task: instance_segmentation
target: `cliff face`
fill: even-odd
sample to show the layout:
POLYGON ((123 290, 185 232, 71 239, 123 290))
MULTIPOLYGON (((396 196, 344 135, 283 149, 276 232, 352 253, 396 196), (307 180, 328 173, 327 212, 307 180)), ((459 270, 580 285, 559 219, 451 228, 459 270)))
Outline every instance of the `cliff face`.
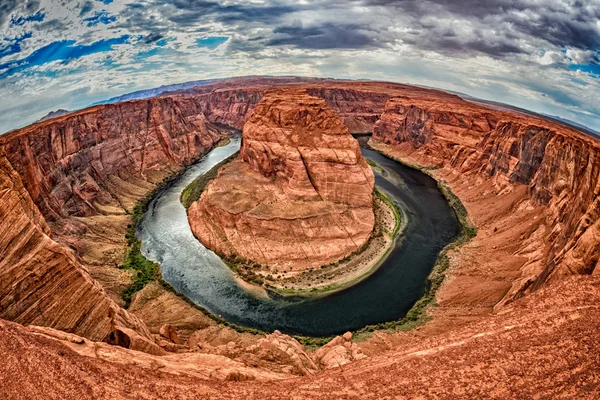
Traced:
MULTIPOLYGON (((537 245, 544 254, 537 266, 527 262, 522 267, 522 275, 511 292, 517 296, 529 289, 535 289, 554 276, 569 274, 590 274, 597 268, 600 256, 600 142, 566 127, 533 117, 490 109, 460 100, 428 101, 406 97, 388 100, 384 113, 375 126, 373 140, 392 145, 424 164, 432 164, 470 177, 472 186, 484 179, 488 181, 484 191, 502 194, 524 185, 528 194, 520 203, 522 208, 528 207, 525 202, 530 201, 544 213, 544 227, 540 230, 537 245)), ((523 241, 521 249, 526 254, 529 242, 523 241)))
POLYGON ((81 264, 82 259, 104 247, 115 253, 115 262, 119 262, 124 246, 124 230, 129 218, 126 213, 154 184, 168 174, 181 168, 209 150, 221 135, 190 103, 171 99, 152 99, 143 101, 96 107, 33 125, 0 137, 0 254, 0 317, 26 324, 37 324, 79 334, 94 340, 126 341, 130 345, 135 342, 153 351, 148 330, 143 323, 117 305, 81 264), (86 247, 80 245, 93 230, 95 242, 86 247), (71 246, 76 252, 60 245, 57 241, 71 246), (121 228, 108 229, 114 222, 121 228))
POLYGON ((0 147, 0 232, 0 318, 7 319, 21 323, 48 326, 87 337, 93 340, 106 340, 115 327, 127 327, 135 329, 141 336, 149 337, 149 332, 139 320, 122 309, 110 300, 100 285, 92 279, 78 263, 72 254, 50 238, 50 229, 30 197, 20 177, 8 162, 0 147))
POLYGON ((265 95, 244 127, 242 146, 239 159, 222 168, 216 180, 207 187, 200 200, 189 208, 189 217, 193 232, 203 243, 215 251, 230 255, 234 254, 269 265, 277 265, 293 269, 315 267, 341 259, 364 245, 370 236, 374 223, 372 207, 373 173, 362 157, 358 143, 352 138, 342 120, 334 114, 324 101, 297 90, 283 90, 265 95))
POLYGON ((247 120, 253 113, 256 106, 266 92, 275 86, 303 83, 301 87, 310 95, 324 99, 331 108, 344 122, 351 133, 360 133, 371 132, 375 123, 383 111, 387 100, 392 96, 404 91, 415 91, 415 88, 406 87, 399 85, 370 84, 355 82, 335 83, 335 81, 324 83, 311 83, 315 79, 306 79, 296 83, 297 79, 287 80, 264 81, 249 79, 240 79, 236 85, 225 82, 198 88, 194 90, 179 92, 171 95, 175 95, 182 101, 193 101, 209 121, 227 125, 241 130, 247 120))
POLYGON ((387 100, 389 99, 389 94, 369 88, 351 87, 347 88, 310 87, 306 90, 310 95, 324 99, 327 103, 345 123, 351 133, 364 133, 371 132, 375 123, 379 118, 382 113, 387 100))
POLYGON ((169 98, 161 98, 96 107, 45 123, 37 124, 6 136, 0 143, 5 149, 8 160, 18 172, 31 196, 46 218, 54 220, 69 216, 88 216, 98 214, 101 207, 106 205, 121 206, 120 196, 127 197, 123 183, 139 181, 156 181, 161 175, 177 169, 194 160, 209 149, 219 138, 218 133, 190 103, 169 98))

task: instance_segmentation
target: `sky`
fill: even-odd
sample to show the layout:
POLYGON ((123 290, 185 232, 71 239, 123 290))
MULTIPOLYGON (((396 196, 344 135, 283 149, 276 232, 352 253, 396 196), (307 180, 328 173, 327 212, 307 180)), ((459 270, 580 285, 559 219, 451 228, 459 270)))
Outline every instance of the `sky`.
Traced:
POLYGON ((166 0, 0 0, 0 133, 23 126, 58 108, 76 110, 95 102, 133 91, 193 80, 253 75, 288 75, 383 80, 442 88, 569 119, 600 131, 600 0, 248 0, 244 1, 166 0))

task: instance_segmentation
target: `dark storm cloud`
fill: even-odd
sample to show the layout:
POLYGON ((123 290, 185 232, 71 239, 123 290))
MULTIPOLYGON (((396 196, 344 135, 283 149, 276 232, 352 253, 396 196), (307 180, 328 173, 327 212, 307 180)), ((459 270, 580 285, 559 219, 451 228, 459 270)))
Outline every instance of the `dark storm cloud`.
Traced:
POLYGON ((165 36, 164 35, 158 32, 152 32, 143 38, 142 41, 143 43, 148 44, 153 43, 163 38, 165 36))
POLYGON ((80 16, 84 16, 90 12, 94 7, 94 3, 90 0, 88 0, 81 4, 80 16))
POLYGON ((372 31, 367 27, 355 24, 343 25, 336 25, 332 23, 327 23, 317 26, 304 26, 300 24, 276 27, 273 31, 274 37, 267 41, 266 45, 273 46, 278 46, 287 45, 304 49, 331 49, 335 48, 348 49, 371 48, 380 46, 374 36, 372 31))
POLYGON ((600 29, 596 23, 600 18, 600 2, 596 0, 585 1, 573 0, 540 2, 531 0, 430 0, 423 1, 406 0, 365 0, 364 4, 386 8, 392 13, 402 14, 411 19, 419 32, 419 37, 406 41, 413 44, 420 44, 427 49, 438 49, 442 52, 449 50, 459 50, 485 53, 497 57, 512 53, 527 52, 526 46, 533 41, 545 41, 548 45, 585 50, 597 50, 600 46, 600 29), (487 36, 475 34, 458 36, 456 40, 445 40, 443 33, 444 26, 433 23, 425 27, 420 20, 428 17, 439 18, 453 18, 457 21, 479 25, 488 32, 493 32, 497 34, 487 36))
POLYGON ((218 2, 199 0, 176 0, 172 1, 160 0, 146 4, 138 3, 128 5, 123 14, 128 17, 130 22, 142 26, 152 23, 153 15, 149 10, 158 10, 169 22, 182 27, 192 27, 200 23, 220 22, 224 24, 253 23, 272 23, 282 16, 297 11, 298 7, 290 5, 277 5, 233 4, 225 5, 218 2))

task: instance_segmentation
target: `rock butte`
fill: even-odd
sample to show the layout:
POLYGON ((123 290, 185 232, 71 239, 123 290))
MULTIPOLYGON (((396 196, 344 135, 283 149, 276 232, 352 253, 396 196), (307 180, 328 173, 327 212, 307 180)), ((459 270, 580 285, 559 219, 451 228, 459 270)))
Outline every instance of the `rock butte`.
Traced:
POLYGON ((323 100, 309 95, 305 91, 289 90, 269 91, 257 105, 253 114, 244 125, 239 158, 220 169, 218 177, 208 185, 200 199, 189 208, 189 219, 192 230, 202 243, 216 252, 230 256, 238 256, 264 264, 290 270, 313 268, 337 261, 362 248, 369 239, 374 227, 373 201, 374 175, 361 154, 358 142, 354 139, 342 121, 323 100))
POLYGON ((439 91, 381 82, 353 82, 292 78, 233 79, 152 99, 95 107, 61 116, 0 136, 0 348, 7 361, 0 364, 2 398, 248 398, 457 397, 524 398, 531 397, 600 398, 599 354, 596 349, 600 334, 598 303, 600 294, 600 145, 597 139, 557 123, 494 106, 472 103, 439 91), (357 344, 340 337, 313 354, 289 337, 278 333, 266 336, 242 334, 218 324, 154 282, 136 294, 128 311, 121 308, 120 292, 130 281, 129 272, 116 269, 127 243, 123 237, 130 219, 126 212, 159 181, 208 151, 224 134, 213 122, 242 128, 264 95, 272 86, 291 85, 324 100, 353 133, 373 131, 372 146, 404 161, 438 168, 429 172, 444 182, 461 198, 478 230, 477 238, 450 255, 450 275, 436 295, 437 306, 429 309, 430 322, 412 332, 378 332, 357 344))

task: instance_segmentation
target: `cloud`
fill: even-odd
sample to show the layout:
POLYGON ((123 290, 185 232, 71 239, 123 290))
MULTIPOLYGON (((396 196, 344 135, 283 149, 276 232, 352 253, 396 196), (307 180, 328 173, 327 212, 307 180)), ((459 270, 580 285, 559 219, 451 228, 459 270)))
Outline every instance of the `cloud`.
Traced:
POLYGON ((22 49, 22 43, 33 36, 31 32, 27 32, 17 37, 10 39, 6 38, 0 41, 0 59, 4 58, 4 57, 20 53, 22 49))
POLYGON ((57 61, 67 62, 71 60, 87 56, 92 54, 106 52, 110 51, 114 45, 123 44, 129 39, 129 36, 125 35, 118 38, 103 40, 87 45, 76 45, 74 40, 64 40, 51 43, 44 47, 37 50, 26 58, 2 64, 0 64, 0 70, 6 69, 6 71, 0 74, 0 78, 6 78, 6 77, 31 67, 38 66, 57 61))
POLYGON ((158 41, 164 37, 160 32, 152 32, 143 38, 142 42, 146 44, 150 44, 158 41))
POLYGON ((353 49, 378 47, 382 46, 377 41, 376 34, 366 26, 356 24, 342 25, 338 25, 331 23, 327 23, 319 25, 305 26, 301 23, 297 23, 292 25, 278 27, 273 30, 274 36, 265 43, 269 46, 282 46, 289 45, 297 48, 310 49, 331 49, 335 48, 344 49, 353 49))
POLYGON ((23 14, 29 15, 35 13, 39 8, 39 0, 2 0, 0 3, 0 28, 9 21, 15 12, 19 12, 23 14))
POLYGON ((449 50, 458 50, 483 53, 495 56, 516 53, 530 53, 540 50, 538 44, 585 50, 597 50, 600 45, 600 2, 596 0, 583 1, 573 0, 538 1, 534 0, 426 0, 422 1, 406 0, 387 1, 383 0, 367 0, 367 4, 382 7, 406 18, 416 35, 408 39, 409 43, 422 43, 427 49, 436 49, 442 52, 449 50), (448 30, 448 20, 455 24, 472 28, 451 35, 453 39, 444 39, 448 30))
POLYGON ((43 11, 38 10, 35 14, 28 16, 20 16, 15 18, 14 15, 10 22, 11 26, 22 26, 30 22, 39 22, 43 21, 45 17, 45 13, 41 12, 43 11))
POLYGON ((103 24, 107 25, 111 23, 116 21, 116 17, 111 15, 107 12, 103 10, 104 11, 96 12, 93 16, 83 19, 84 22, 86 22, 88 27, 92 27, 97 25, 99 24, 103 24))
POLYGON ((80 16, 84 16, 94 9, 94 4, 91 0, 87 0, 81 5, 81 9, 79 15, 80 16))
POLYGON ((118 0, 0 0, 0 96, 19 104, 20 108, 0 104, 0 131, 28 121, 32 118, 29 108, 47 104, 46 112, 58 105, 70 109, 125 92, 188 80, 249 74, 304 75, 381 79, 441 87, 566 117, 584 123, 600 125, 600 105, 596 98, 600 90, 600 0, 251 0, 118 0), (69 92, 82 96, 76 101, 69 98, 69 92))

